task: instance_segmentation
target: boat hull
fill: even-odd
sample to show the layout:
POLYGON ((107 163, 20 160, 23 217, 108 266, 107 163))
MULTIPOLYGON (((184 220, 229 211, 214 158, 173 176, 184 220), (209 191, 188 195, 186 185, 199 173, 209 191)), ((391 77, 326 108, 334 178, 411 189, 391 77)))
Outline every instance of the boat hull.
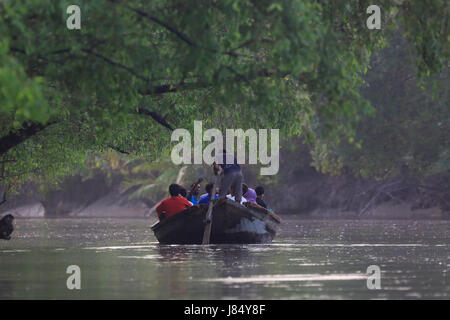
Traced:
MULTIPOLYGON (((243 206, 234 201, 227 199, 221 199, 214 205, 210 244, 244 244, 267 243, 272 241, 276 234, 277 228, 281 221, 279 217, 263 208, 252 204, 247 203, 243 206)), ((201 244, 204 230, 204 221, 206 216, 207 206, 200 205, 191 207, 168 218, 153 225, 152 228, 156 237, 161 244, 201 244)))

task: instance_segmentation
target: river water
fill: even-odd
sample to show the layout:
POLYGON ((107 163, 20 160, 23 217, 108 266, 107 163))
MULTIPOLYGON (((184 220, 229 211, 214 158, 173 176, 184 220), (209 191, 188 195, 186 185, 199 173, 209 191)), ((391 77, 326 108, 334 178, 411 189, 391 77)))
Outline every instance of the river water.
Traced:
POLYGON ((450 221, 362 220, 306 220, 286 215, 279 233, 272 244, 256 245, 160 246, 150 229, 150 220, 139 219, 16 219, 16 230, 11 241, 0 241, 0 299, 264 299, 449 299, 450 221), (81 290, 69 290, 66 283, 69 276, 65 271, 70 264, 80 266, 81 290), (367 283, 374 284, 373 275, 366 270, 371 264, 380 267, 380 289, 368 289, 367 283))

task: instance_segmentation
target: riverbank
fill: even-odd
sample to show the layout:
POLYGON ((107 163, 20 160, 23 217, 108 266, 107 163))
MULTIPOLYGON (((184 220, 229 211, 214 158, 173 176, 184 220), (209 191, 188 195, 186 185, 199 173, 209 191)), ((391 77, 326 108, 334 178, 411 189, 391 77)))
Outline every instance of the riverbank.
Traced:
MULTIPOLYGON (((298 215, 304 218, 323 219, 450 219, 450 207, 446 199, 450 196, 449 190, 445 188, 445 183, 436 178, 422 182, 404 176, 382 181, 359 179, 349 175, 333 176, 319 173, 312 168, 297 175, 298 180, 290 181, 278 187, 270 186, 266 187, 266 201, 275 212, 284 215, 298 215)), ((58 190, 54 190, 43 195, 38 192, 29 192, 11 198, 0 209, 0 215, 11 214, 19 218, 97 217, 102 218, 148 218, 156 202, 144 197, 131 196, 139 189, 140 185, 127 184, 128 188, 123 187, 123 182, 119 177, 108 184, 103 175, 96 175, 90 179, 82 180, 76 177, 69 178, 58 190)), ((247 174, 248 181, 252 181, 252 176, 247 174)))
POLYGON ((394 178, 379 180, 358 178, 350 174, 343 174, 334 176, 317 172, 312 167, 300 174, 298 180, 288 182, 275 189, 272 195, 268 195, 268 203, 276 203, 277 211, 285 214, 292 213, 313 217, 364 219, 450 219, 450 190, 448 186, 448 181, 439 177, 432 177, 421 180, 404 175, 400 175, 394 178), (283 199, 281 202, 276 199, 283 199))

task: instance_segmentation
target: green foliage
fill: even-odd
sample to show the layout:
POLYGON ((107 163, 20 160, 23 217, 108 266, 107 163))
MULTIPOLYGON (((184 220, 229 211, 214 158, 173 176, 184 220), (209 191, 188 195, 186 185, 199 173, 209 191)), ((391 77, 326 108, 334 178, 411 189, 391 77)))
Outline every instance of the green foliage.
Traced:
POLYGON ((6 137, 27 121, 46 122, 49 118, 52 124, 1 156, 15 161, 6 164, 8 180, 45 175, 55 177, 68 174, 88 156, 114 149, 151 161, 164 154, 170 144, 170 132, 145 113, 139 112, 142 108, 157 113, 173 127, 192 128, 193 120, 204 120, 204 127, 231 128, 280 128, 283 135, 305 133, 312 141, 353 139, 357 121, 374 110, 360 97, 359 90, 372 52, 385 44, 386 37, 401 24, 418 54, 419 76, 427 76, 440 70, 448 57, 448 5, 444 0, 395 2, 386 0, 379 1, 383 14, 383 30, 368 30, 365 23, 367 18, 366 9, 371 3, 365 0, 336 1, 296 0, 271 1, 233 0, 166 0, 138 1, 112 0, 86 1, 17 0, 0 2, 0 112, 1 136, 6 137), (81 30, 67 30, 66 25, 66 8, 71 3, 81 7, 81 30))
POLYGON ((449 97, 450 74, 448 68, 444 69, 440 74, 434 77, 435 89, 430 84, 422 90, 418 88, 419 84, 415 64, 416 57, 411 54, 410 45, 398 35, 391 42, 390 46, 381 52, 374 55, 371 68, 365 79, 366 84, 362 91, 362 95, 370 101, 375 110, 374 116, 362 116, 357 125, 356 131, 357 143, 351 143, 344 140, 337 144, 331 144, 324 140, 317 143, 313 151, 314 164, 319 168, 325 171, 338 172, 345 166, 357 174, 366 177, 377 177, 382 178, 396 175, 406 169, 412 174, 423 177, 435 174, 450 175, 449 151, 450 147, 450 118, 449 97))
MULTIPOLYGON (((6 121, 11 125, 17 128, 21 127, 22 123, 29 120, 33 120, 41 122, 47 121, 50 113, 47 102, 42 92, 43 78, 39 77, 29 78, 24 71, 20 63, 14 58, 7 54, 9 49, 8 43, 4 40, 0 42, 0 115, 2 122, 2 128, 8 128, 6 121)), ((0 130, 2 134, 7 133, 3 130, 0 130)))

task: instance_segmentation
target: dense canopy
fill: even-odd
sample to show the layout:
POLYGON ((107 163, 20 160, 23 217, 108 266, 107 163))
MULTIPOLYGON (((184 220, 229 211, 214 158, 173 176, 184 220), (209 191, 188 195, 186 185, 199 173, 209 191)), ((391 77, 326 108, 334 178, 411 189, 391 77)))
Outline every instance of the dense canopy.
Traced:
POLYGON ((239 0, 155 0, 149 1, 101 0, 95 1, 8 0, 0 2, 0 154, 3 184, 13 183, 17 178, 35 174, 56 176, 69 172, 89 154, 109 149, 152 160, 168 148, 172 128, 192 128, 193 120, 203 120, 205 126, 221 128, 280 128, 283 136, 304 133, 312 140, 324 137, 352 141, 359 118, 372 114, 373 109, 359 93, 373 51, 382 48, 392 33, 399 28, 409 42, 417 58, 418 74, 422 80, 440 71, 448 62, 448 2, 444 0, 420 1, 401 1, 379 0, 378 4, 382 10, 382 30, 369 30, 366 25, 368 1, 288 0, 283 1, 239 0), (81 30, 69 30, 66 26, 67 6, 77 4, 81 10, 81 30))

